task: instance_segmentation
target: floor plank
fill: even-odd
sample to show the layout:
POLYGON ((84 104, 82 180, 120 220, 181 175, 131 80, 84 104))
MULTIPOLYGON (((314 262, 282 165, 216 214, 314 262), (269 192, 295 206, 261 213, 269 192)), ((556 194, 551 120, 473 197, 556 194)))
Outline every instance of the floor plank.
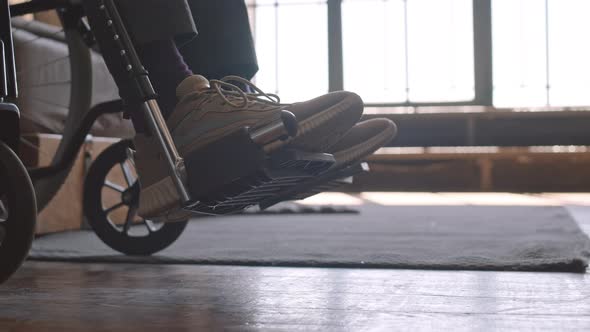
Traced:
POLYGON ((488 329, 493 328, 523 330, 535 329, 562 330, 590 329, 590 275, 551 273, 419 271, 405 270, 376 270, 207 266, 103 265, 91 264, 40 263, 28 262, 0 291, 0 331, 40 331, 58 328, 62 331, 163 331, 192 331, 200 329, 271 330, 390 331, 396 329, 488 329))
MULTIPOLYGON (((0 331, 188 331, 211 330, 260 331, 338 331, 454 330, 590 330, 590 274, 497 272, 298 268, 258 267, 101 264, 78 264, 27 262, 12 279, 0 287, 0 331)), ((556 200, 561 204, 574 204, 567 208, 584 230, 590 234, 590 207, 584 196, 548 196, 524 195, 518 197, 512 195, 487 195, 505 203, 556 200)), ((465 198, 459 194, 427 194, 415 197, 478 204, 483 196, 465 198)), ((368 204, 363 196, 327 195, 331 202, 341 201, 345 204, 368 204)), ((386 204, 395 195, 365 196, 386 204)), ((315 197, 314 204, 321 203, 321 197, 315 197)))

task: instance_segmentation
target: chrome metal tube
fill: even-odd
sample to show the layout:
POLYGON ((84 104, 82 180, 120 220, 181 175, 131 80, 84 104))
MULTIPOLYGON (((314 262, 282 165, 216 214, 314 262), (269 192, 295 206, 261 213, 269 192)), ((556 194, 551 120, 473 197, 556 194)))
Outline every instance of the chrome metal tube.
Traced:
POLYGON ((155 100, 148 100, 142 104, 142 110, 146 118, 151 134, 155 137, 159 144, 165 158, 166 163, 168 166, 170 175, 174 183, 183 205, 190 201, 190 196, 185 185, 186 173, 184 162, 177 150, 162 114, 158 104, 155 100))
POLYGON ((289 137, 294 137, 297 133, 298 127, 297 120, 294 114, 288 111, 282 110, 280 119, 263 127, 257 129, 249 134, 252 141, 261 146, 264 146, 273 143, 274 141, 287 139, 289 137))
POLYGON ((263 146, 276 140, 280 137, 286 136, 287 134, 283 123, 280 119, 279 121, 275 122, 251 132, 250 136, 253 141, 259 145, 263 146))
POLYGON ((165 145, 174 161, 177 162, 182 159, 176 148, 169 130, 168 129, 165 119, 164 119, 160 108, 156 100, 152 99, 146 102, 147 106, 155 121, 156 127, 157 125, 157 130, 161 135, 165 144, 165 145))

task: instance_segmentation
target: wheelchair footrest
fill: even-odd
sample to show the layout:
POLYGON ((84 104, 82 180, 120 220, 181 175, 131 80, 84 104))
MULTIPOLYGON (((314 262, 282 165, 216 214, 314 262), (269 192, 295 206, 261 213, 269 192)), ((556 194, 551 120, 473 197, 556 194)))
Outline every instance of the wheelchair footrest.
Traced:
POLYGON ((352 184, 353 176, 369 171, 369 167, 367 163, 361 163, 350 166, 343 169, 331 172, 329 171, 317 177, 312 178, 302 183, 298 184, 262 201, 259 205, 261 209, 265 209, 280 202, 292 200, 300 200, 323 192, 332 190, 347 184, 352 184))
POLYGON ((240 130, 191 154, 185 158, 190 195, 196 201, 185 208, 194 212, 204 214, 226 214, 238 212, 250 206, 257 205, 286 190, 303 183, 326 172, 335 162, 332 155, 321 153, 310 153, 294 150, 287 150, 268 155, 250 139, 247 130, 240 130))

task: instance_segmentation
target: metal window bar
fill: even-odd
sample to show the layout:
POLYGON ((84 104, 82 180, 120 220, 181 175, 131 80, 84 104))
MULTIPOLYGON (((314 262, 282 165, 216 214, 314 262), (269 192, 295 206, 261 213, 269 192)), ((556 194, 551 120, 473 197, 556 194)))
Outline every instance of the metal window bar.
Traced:
POLYGON ((343 64, 343 44, 342 21, 342 15, 341 0, 328 0, 327 4, 328 22, 328 50, 329 78, 329 91, 336 91, 343 90, 344 86, 344 80, 343 75, 344 71, 343 64))
POLYGON ((274 39, 275 51, 275 78, 274 76, 275 82, 275 93, 278 94, 280 89, 279 84, 279 67, 280 69, 279 63, 280 59, 279 58, 279 5, 278 1, 274 1, 275 28, 274 39))
POLYGON ((406 103, 410 103, 410 81, 409 60, 409 40, 408 35, 409 37, 408 18, 408 0, 403 0, 404 6, 404 44, 405 78, 405 87, 406 103))
POLYGON ((546 73, 546 106, 551 106, 550 93, 550 54, 549 49, 550 45, 549 34, 549 0, 545 0, 545 41, 546 69, 545 67, 546 73))

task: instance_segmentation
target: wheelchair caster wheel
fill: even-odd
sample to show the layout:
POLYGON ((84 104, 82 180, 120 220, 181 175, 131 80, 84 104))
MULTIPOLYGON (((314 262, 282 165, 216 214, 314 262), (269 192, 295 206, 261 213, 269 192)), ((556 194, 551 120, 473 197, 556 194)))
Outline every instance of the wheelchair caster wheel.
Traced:
POLYGON ((188 221, 184 221, 169 223, 158 223, 143 219, 136 215, 139 204, 140 184, 132 162, 129 158, 128 152, 131 142, 125 139, 111 146, 101 153, 91 166, 86 177, 84 189, 84 212, 89 224, 100 239, 112 249, 128 255, 150 255, 162 250, 170 245, 179 237, 186 227, 188 221))
POLYGON ((20 266, 27 256, 34 238, 37 210, 34 189, 26 169, 17 156, 7 145, 0 141, 0 284, 8 279, 20 266))

